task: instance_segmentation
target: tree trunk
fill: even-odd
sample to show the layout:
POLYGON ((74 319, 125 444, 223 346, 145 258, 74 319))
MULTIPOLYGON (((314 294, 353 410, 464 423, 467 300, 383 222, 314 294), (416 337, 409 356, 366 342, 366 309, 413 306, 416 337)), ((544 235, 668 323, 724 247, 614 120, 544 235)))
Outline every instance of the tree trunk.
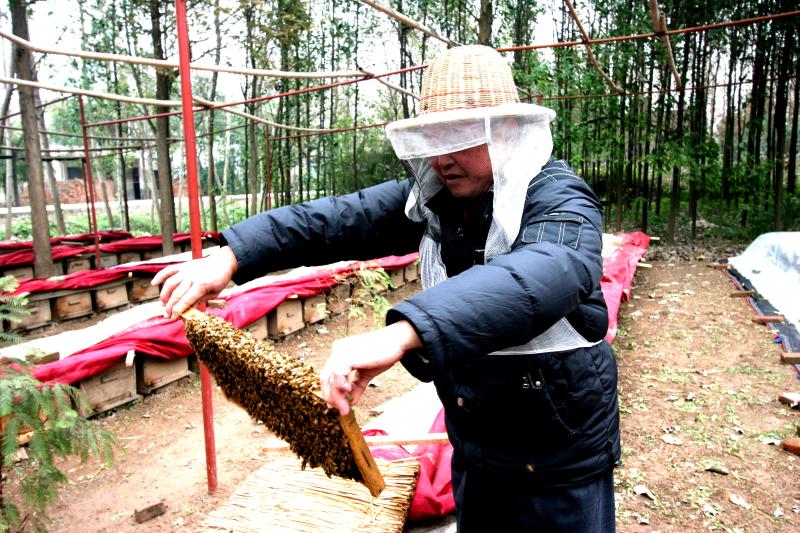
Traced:
MULTIPOLYGON (((672 185, 670 196, 670 208, 668 222, 668 234, 667 239, 670 244, 675 243, 675 229, 680 199, 680 186, 681 168, 680 164, 673 164, 672 185)), ((684 126, 685 88, 680 91, 679 96, 674 138, 677 142, 679 146, 683 145, 684 126)), ((689 55, 687 47, 684 45, 681 75, 681 81, 683 85, 687 77, 689 55)))
MULTIPOLYGON (((6 240, 11 239, 13 232, 13 215, 12 211, 14 196, 13 194, 14 184, 13 176, 14 172, 14 150, 8 150, 8 156, 5 160, 5 177, 4 182, 6 206, 6 240)), ((9 110, 12 97, 15 90, 15 85, 6 85, 6 91, 0 111, 0 116, 6 116, 9 110)), ((12 130, 0 129, 0 145, 4 145, 11 146, 12 130)), ((14 51, 12 47, 9 59, 8 77, 13 77, 15 70, 14 51)), ((8 122, 7 118, 0 123, 0 126, 6 126, 8 122)))
POLYGON ((793 114, 789 147, 789 157, 787 173, 787 192, 793 196, 796 191, 796 170, 798 147, 798 122, 800 107, 800 61, 796 61, 795 67, 793 101, 793 114))
MULTIPOLYGON (((214 109, 208 111, 208 163, 206 193, 208 197, 208 209, 210 225, 206 226, 210 231, 217 232, 218 228, 215 182, 216 172, 214 154, 214 109)), ((215 47, 214 64, 219 64, 220 62, 222 41, 221 36, 220 11, 219 0, 214 0, 214 19, 215 47)), ((209 100, 213 102, 216 98, 217 89, 218 73, 215 71, 212 75, 211 86, 209 100)))
POLYGON ((786 116, 788 104, 788 80, 790 73, 790 61, 793 54, 794 28, 789 28, 783 32, 785 46, 782 47, 781 54, 779 77, 778 81, 774 116, 775 132, 775 159, 774 182, 774 231, 783 231, 782 210, 785 148, 786 136, 786 116))
MULTIPOLYGON (((52 162, 49 161, 44 163, 44 167, 48 184, 51 194, 58 235, 66 235, 66 228, 63 215, 58 187, 56 180, 52 162)), ((43 106, 37 110, 37 119, 40 130, 40 137, 41 147, 44 152, 49 151, 49 143, 47 134, 42 132, 46 131, 45 110, 43 106)), ((38 88, 34 88, 34 101, 37 106, 41 104, 41 100, 38 88)), ((34 80, 36 82, 36 72, 33 70, 34 80)))
MULTIPOLYGON (((25 152, 27 165, 34 255, 34 275, 39 278, 46 278, 54 275, 55 271, 52 257, 48 217, 47 213, 39 138, 39 130, 36 116, 34 91, 32 87, 20 85, 17 89, 24 136, 25 152)), ((12 32, 24 40, 30 40, 26 12, 27 2, 23 0, 9 0, 12 17, 12 32)), ((32 80, 32 67, 30 51, 23 47, 15 47, 16 72, 21 80, 32 80)))
MULTIPOLYGON (((176 230, 174 196, 172 186, 168 138, 169 134, 169 117, 158 117, 156 121, 156 141, 158 176, 160 203, 159 219, 162 239, 162 247, 164 255, 172 255, 175 251, 173 235, 176 230)), ((156 0, 150 0, 149 8, 152 27, 151 35, 155 59, 165 59, 162 38, 160 2, 156 0)), ((156 69, 156 98, 163 100, 169 99, 172 80, 172 74, 160 69, 156 69)), ((155 107, 155 114, 165 113, 170 110, 165 107, 155 107)))
POLYGON ((479 31, 478 32, 478 44, 489 46, 491 46, 491 38, 493 19, 493 9, 491 0, 480 0, 480 14, 478 22, 479 31))

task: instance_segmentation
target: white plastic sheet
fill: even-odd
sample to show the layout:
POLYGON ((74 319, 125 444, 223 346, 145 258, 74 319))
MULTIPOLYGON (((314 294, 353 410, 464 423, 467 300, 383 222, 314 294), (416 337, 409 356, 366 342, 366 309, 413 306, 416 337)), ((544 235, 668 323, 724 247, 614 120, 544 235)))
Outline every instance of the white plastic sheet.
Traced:
POLYGON ((730 264, 745 277, 749 279, 756 291, 770 302, 780 313, 800 331, 800 232, 776 232, 763 234, 753 241, 741 255, 729 259, 730 264))

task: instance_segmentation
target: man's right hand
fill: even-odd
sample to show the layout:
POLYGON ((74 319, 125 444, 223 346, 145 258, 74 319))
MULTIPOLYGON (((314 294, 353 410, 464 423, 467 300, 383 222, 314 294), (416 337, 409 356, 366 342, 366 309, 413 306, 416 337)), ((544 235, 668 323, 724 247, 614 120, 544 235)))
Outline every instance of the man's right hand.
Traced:
POLYGON ((216 252, 206 257, 168 266, 156 274, 150 284, 155 285, 163 284, 160 295, 165 318, 176 319, 190 307, 199 302, 214 298, 225 288, 238 268, 238 262, 231 248, 227 246, 223 246, 216 252))

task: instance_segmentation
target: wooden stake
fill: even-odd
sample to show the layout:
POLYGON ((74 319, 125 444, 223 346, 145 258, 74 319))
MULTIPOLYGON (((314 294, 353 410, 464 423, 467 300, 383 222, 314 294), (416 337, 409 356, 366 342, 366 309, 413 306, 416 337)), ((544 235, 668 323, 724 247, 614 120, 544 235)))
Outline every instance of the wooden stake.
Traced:
POLYGON ((385 487, 385 482, 365 441, 363 435, 357 422, 352 407, 347 415, 340 415, 340 422, 343 430, 348 439, 355 461, 363 478, 363 483, 369 490, 373 497, 378 497, 385 487))
POLYGON ((739 291, 733 292, 729 294, 729 297, 734 298, 744 298, 753 296, 755 294, 754 291, 746 290, 743 290, 739 291))
POLYGON ((783 352, 781 355, 781 362, 787 364, 800 364, 800 352, 783 352))
POLYGON ((728 263, 710 263, 706 265, 710 268, 717 269, 721 269, 721 270, 730 268, 730 264, 728 263))
POLYGON ((775 323, 784 322, 785 318, 781 315, 758 315, 751 318, 754 323, 761 324, 775 323))

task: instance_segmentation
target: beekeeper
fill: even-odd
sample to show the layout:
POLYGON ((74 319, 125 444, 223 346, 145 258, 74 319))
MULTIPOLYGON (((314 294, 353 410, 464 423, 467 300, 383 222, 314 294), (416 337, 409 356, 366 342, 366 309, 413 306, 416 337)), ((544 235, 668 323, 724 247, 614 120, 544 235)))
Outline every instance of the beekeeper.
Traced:
POLYGON ((370 380, 399 361, 417 379, 434 382, 445 411, 448 434, 453 447, 452 482, 459 532, 537 531, 614 532, 614 493, 612 472, 620 457, 616 364, 611 348, 604 340, 609 318, 600 288, 602 223, 600 203, 588 185, 564 162, 551 159, 552 141, 549 124, 556 114, 548 108, 520 103, 509 66, 495 50, 482 46, 462 46, 446 51, 432 62, 424 74, 419 116, 390 123, 385 131, 397 154, 414 176, 409 180, 388 182, 348 195, 279 208, 255 216, 222 232, 227 245, 214 256, 165 269, 153 281, 164 284, 161 295, 166 315, 175 317, 196 301, 216 295, 232 278, 239 283, 282 268, 419 251, 423 290, 388 311, 385 328, 335 341, 320 378, 323 397, 344 414, 360 397, 370 380))

